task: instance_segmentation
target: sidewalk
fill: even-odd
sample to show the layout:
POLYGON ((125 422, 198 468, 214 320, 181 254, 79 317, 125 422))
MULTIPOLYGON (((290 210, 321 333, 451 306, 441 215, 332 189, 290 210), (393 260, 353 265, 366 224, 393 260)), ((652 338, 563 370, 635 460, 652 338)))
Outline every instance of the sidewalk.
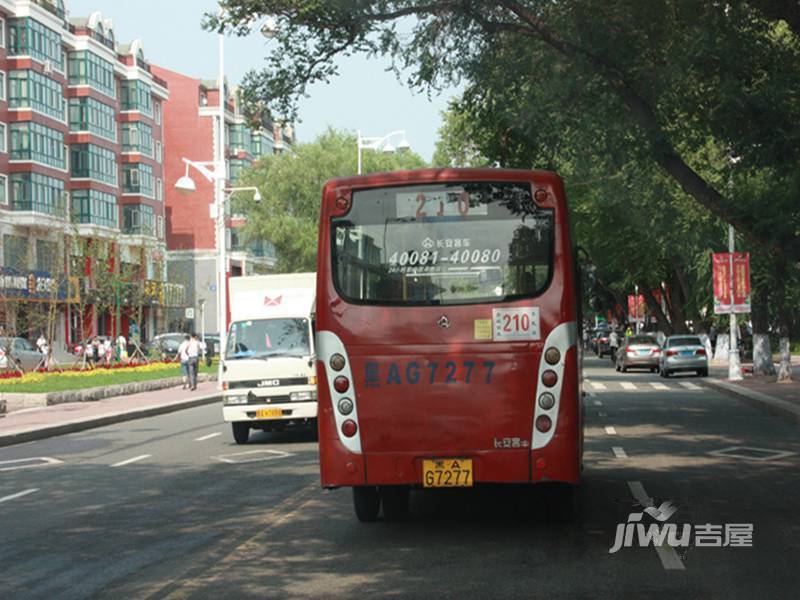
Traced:
POLYGON ((219 401, 221 393, 217 388, 217 381, 198 383, 196 391, 171 388, 88 402, 67 403, 12 412, 0 419, 0 447, 74 432, 126 421, 167 413, 219 401))
POLYGON ((776 376, 752 376, 752 363, 743 363, 744 380, 737 382, 728 381, 728 365, 717 365, 711 364, 709 371, 710 377, 703 381, 718 390, 722 390, 752 405, 771 413, 800 423, 800 357, 792 355, 792 373, 794 382, 786 384, 780 384, 776 382, 776 376))

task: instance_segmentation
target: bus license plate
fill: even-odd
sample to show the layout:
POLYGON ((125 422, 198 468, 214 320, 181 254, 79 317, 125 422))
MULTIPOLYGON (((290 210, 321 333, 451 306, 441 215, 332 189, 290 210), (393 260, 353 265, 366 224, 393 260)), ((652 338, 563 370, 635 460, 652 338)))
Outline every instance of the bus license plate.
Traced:
POLYGON ((278 418, 282 417, 282 409, 278 408, 272 408, 268 409, 262 409, 256 411, 256 418, 263 419, 267 419, 278 418))
POLYGON ((423 487, 471 487, 473 484, 472 463, 472 459, 436 459, 434 460, 423 460, 423 487))

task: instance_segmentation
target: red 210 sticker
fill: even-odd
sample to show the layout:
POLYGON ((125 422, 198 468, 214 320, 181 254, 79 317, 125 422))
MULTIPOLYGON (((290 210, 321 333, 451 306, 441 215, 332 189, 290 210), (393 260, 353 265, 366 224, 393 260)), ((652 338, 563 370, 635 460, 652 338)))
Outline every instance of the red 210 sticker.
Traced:
POLYGON ((493 308, 493 341, 530 340, 540 340, 540 316, 538 307, 524 307, 520 308, 493 308))

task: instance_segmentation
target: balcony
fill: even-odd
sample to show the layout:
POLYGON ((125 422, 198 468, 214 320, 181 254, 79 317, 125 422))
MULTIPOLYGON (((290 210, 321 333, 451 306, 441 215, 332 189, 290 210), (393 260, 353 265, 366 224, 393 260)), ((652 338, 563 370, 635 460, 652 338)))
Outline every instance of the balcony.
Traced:
POLYGON ((66 199, 53 202, 39 201, 35 201, 23 199, 14 199, 11 204, 11 209, 14 213, 13 220, 16 225, 28 227, 47 227, 64 228, 67 222, 67 204, 66 199))
POLYGON ((66 16, 66 12, 63 4, 63 0, 34 0, 34 3, 62 19, 63 20, 66 16))

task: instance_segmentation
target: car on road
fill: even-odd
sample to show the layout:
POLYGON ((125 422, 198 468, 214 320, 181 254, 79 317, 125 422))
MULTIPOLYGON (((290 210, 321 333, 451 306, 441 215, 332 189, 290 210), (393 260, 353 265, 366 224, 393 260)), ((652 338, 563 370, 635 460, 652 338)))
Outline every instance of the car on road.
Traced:
POLYGON ((158 335, 142 346, 142 350, 146 355, 150 354, 151 350, 169 359, 173 359, 177 354, 179 345, 185 339, 186 333, 172 332, 158 335))
POLYGON ((25 371, 31 371, 39 366, 43 358, 43 354, 38 351, 34 345, 25 338, 17 337, 0 338, 0 345, 4 349, 0 354, 0 369, 13 368, 16 362, 25 371))
POLYGON ((677 372, 694 371, 700 376, 708 376, 708 358, 705 346, 700 338, 694 335, 675 335, 667 338, 662 349, 659 365, 661 377, 667 377, 677 372))
POLYGON ((655 335, 640 335, 630 336, 619 349, 617 353, 615 367, 617 371, 625 372, 629 369, 634 368, 644 368, 654 372, 658 371, 662 351, 661 347, 658 343, 655 335))
POLYGON ((605 355, 610 355, 610 351, 609 340, 610 330, 598 330, 595 335, 593 344, 594 350, 598 357, 601 358, 605 355))

